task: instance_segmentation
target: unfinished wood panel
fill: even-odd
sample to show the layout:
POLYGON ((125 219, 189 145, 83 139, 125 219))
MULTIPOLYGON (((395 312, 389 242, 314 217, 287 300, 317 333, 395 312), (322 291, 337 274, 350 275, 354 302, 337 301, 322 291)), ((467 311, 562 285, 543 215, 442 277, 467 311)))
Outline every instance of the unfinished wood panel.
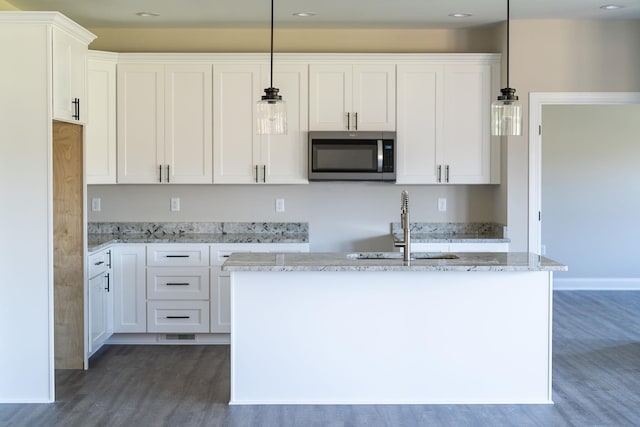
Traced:
POLYGON ((84 364, 84 308, 83 227, 83 177, 82 126, 61 122, 53 122, 53 188, 54 288, 55 324, 54 328, 55 342, 55 369, 82 369, 84 364))

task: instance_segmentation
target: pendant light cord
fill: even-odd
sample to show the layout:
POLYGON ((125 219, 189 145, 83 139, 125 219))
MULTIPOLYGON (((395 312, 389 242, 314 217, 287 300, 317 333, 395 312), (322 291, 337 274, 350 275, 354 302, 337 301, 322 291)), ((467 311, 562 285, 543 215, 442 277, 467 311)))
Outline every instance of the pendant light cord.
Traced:
POLYGON ((271 30, 270 53, 270 87, 273 88, 273 63, 274 41, 274 0, 271 0, 271 30))
POLYGON ((506 51, 507 57, 507 73, 506 78, 507 88, 509 88, 509 75, 510 61, 509 57, 510 47, 510 0, 507 0, 507 53, 506 51))

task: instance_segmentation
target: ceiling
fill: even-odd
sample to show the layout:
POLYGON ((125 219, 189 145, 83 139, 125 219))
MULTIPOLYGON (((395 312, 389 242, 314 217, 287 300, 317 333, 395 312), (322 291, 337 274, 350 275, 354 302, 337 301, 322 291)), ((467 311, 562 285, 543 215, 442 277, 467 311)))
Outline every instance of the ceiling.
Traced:
MULTIPOLYGON (((506 19, 506 0, 276 0, 275 5, 276 27, 351 28, 467 28, 495 23, 506 19), (298 12, 314 12, 315 16, 303 18, 294 16, 298 12), (451 13, 467 13, 473 16, 461 18, 450 17, 451 13)), ((20 10, 30 11, 41 10, 58 10, 86 28, 111 27, 171 27, 178 28, 227 27, 262 27, 269 24, 270 12, 270 0, 27 0, 6 0, 20 10), (138 17, 137 12, 150 12, 160 15, 152 17, 138 17)), ((640 0, 511 0, 511 19, 640 19, 640 0), (604 10, 600 7, 606 4, 617 4, 625 7, 615 10, 604 10)))

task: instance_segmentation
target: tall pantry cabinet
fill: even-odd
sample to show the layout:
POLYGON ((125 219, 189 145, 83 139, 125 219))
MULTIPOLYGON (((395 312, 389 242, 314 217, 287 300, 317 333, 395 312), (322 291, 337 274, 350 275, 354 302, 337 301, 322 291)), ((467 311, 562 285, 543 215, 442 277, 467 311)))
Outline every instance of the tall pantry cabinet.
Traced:
MULTIPOLYGON (((0 12, 0 55, 2 62, 0 69, 0 118, 0 192, 3 198, 0 222, 6 225, 0 249, 0 334, 1 342, 18 344, 3 346, 0 356, 0 402, 49 402, 54 400, 54 370, 57 362, 61 368, 65 360, 57 360, 53 351, 65 346, 53 335, 71 330, 65 326, 65 318, 55 311, 56 289, 63 276, 57 269, 59 263, 66 264, 69 259, 75 260, 79 249, 75 243, 55 241, 58 195, 54 186, 54 120, 78 124, 84 121, 86 58, 86 48, 95 36, 57 12, 0 12), (59 43, 71 45, 62 49, 59 43)), ((84 297, 84 270, 82 260, 76 267, 69 282, 79 287, 80 299, 84 297)), ((84 354, 84 334, 80 337, 75 332, 66 342, 79 347, 78 352, 84 354)), ((84 215, 84 203, 74 193, 74 209, 80 204, 80 215, 84 215)), ((70 224, 78 231, 76 218, 70 224)), ((85 226, 81 224, 79 228, 83 235, 85 226)), ((81 195, 85 191, 81 182, 81 195)), ((78 321, 83 324, 82 316, 78 321)), ((82 369, 82 357, 79 364, 82 369)))

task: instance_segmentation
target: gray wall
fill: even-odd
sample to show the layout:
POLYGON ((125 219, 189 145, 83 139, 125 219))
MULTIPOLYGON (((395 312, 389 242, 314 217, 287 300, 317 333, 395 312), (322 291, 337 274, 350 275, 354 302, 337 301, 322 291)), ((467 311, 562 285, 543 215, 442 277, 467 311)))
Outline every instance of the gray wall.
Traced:
POLYGON ((569 272, 557 274, 557 278, 640 278, 640 229, 637 222, 640 217, 640 105, 557 105, 543 106, 542 170, 542 243, 546 248, 546 255, 569 265, 569 272))
POLYGON ((434 185, 399 185, 384 183, 362 183, 334 182, 302 185, 89 185, 88 198, 89 221, 293 221, 310 222, 311 251, 391 250, 391 243, 389 239, 390 223, 399 221, 401 190, 408 189, 410 196, 411 220, 427 222, 459 222, 492 221, 496 218, 495 201, 497 185, 466 186, 434 185), (170 197, 181 197, 181 212, 170 212, 170 197), (90 212, 91 197, 100 197, 102 211, 90 212), (285 198, 285 213, 275 213, 275 198, 285 198), (437 212, 437 200, 441 197, 447 198, 447 212, 437 212))

